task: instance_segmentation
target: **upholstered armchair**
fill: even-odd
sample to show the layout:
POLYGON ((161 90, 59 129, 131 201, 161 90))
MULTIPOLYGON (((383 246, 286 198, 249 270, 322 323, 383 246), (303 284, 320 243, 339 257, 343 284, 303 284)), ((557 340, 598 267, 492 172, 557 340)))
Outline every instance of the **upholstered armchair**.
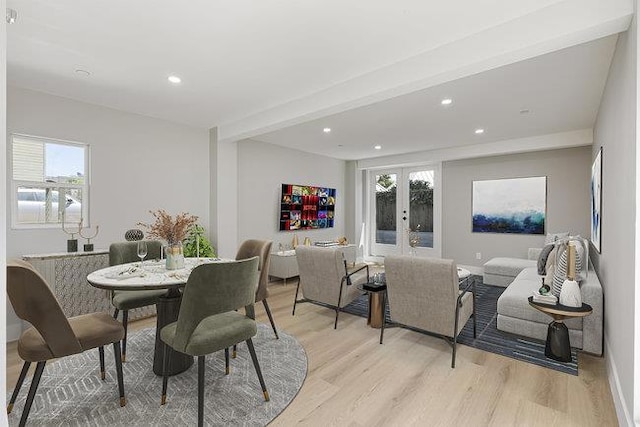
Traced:
MULTIPOLYGON (((122 311, 122 324, 124 328, 124 337, 122 341, 122 361, 126 362, 126 347, 128 323, 128 311, 134 309, 156 304, 158 298, 166 293, 166 290, 154 290, 128 291, 116 290, 112 292, 112 304, 115 308, 113 317, 117 318, 120 311, 122 311)), ((137 241, 130 242, 121 242, 111 244, 109 248, 109 263, 111 266, 139 261, 140 259, 137 254, 137 241)), ((162 245, 160 241, 150 240, 147 243, 147 259, 157 259, 161 258, 162 245)))
POLYGON ((349 270, 342 251, 338 248, 322 248, 310 246, 297 246, 296 251, 299 273, 299 279, 292 314, 295 315, 296 304, 302 302, 313 302, 334 309, 336 314, 333 328, 336 329, 340 310, 363 293, 356 285, 368 282, 369 276, 369 266, 365 265, 349 270), (303 299, 298 300, 298 293, 302 289, 303 299))
POLYGON ((104 345, 113 344, 120 400, 120 406, 125 406, 126 402, 124 392, 123 375, 120 354, 120 341, 125 334, 122 325, 105 313, 95 313, 66 318, 59 304, 45 280, 30 264, 19 260, 15 260, 7 262, 7 292, 12 305, 19 318, 28 322, 33 326, 23 332, 18 342, 18 354, 25 361, 7 408, 7 413, 11 413, 12 409, 32 362, 37 363, 19 425, 25 425, 47 361, 83 352, 98 347, 101 377, 105 379, 104 345))
MULTIPOLYGON (((460 290, 456 264, 453 260, 434 258, 423 258, 411 256, 387 256, 384 260, 387 285, 387 298, 392 322, 441 336, 452 345, 452 368, 455 368, 457 336, 471 316, 473 316, 474 337, 476 336, 475 295, 475 281, 471 281, 464 290, 460 290)), ((381 332, 380 343, 383 344, 384 324, 381 332)))

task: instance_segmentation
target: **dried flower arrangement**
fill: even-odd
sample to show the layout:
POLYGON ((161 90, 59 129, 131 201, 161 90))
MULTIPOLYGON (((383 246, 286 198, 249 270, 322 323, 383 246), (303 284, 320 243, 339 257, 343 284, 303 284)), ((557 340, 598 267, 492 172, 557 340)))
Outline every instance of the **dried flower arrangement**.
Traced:
POLYGON ((192 226, 197 222, 199 217, 183 212, 175 216, 175 220, 164 209, 159 209, 155 211, 149 211, 155 219, 154 224, 147 224, 141 222, 137 224, 146 228, 148 237, 159 238, 167 241, 170 246, 184 240, 192 226))

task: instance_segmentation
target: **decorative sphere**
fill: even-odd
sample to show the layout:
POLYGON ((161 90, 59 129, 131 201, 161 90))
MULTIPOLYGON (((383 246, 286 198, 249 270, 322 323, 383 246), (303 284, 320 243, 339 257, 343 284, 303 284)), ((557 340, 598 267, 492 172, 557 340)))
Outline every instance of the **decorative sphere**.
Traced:
POLYGON ((144 238, 144 234, 142 230, 138 229, 131 229, 126 231, 125 236, 125 240, 128 241, 138 241, 143 239, 144 238))

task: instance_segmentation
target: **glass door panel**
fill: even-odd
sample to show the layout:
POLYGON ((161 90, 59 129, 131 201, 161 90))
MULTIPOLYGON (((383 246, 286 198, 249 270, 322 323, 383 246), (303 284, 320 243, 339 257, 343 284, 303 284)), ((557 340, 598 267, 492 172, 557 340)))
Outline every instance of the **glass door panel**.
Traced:
POLYGON ((372 237, 371 254, 377 256, 383 256, 388 254, 397 253, 397 249, 400 242, 401 238, 398 234, 398 180, 400 173, 393 171, 376 171, 371 173, 372 199, 371 217, 372 231, 372 237))

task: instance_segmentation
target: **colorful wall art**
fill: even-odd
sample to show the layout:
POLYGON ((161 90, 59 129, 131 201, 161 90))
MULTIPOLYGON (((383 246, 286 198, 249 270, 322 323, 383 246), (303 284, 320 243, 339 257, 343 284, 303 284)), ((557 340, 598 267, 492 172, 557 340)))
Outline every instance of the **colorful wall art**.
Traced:
POLYGON ((472 232, 497 233, 528 234, 545 234, 546 202, 546 177, 521 178, 473 181, 472 198, 472 232))
POLYGON ((590 239, 593 245, 598 252, 601 252, 601 212, 602 164, 602 149, 601 147, 592 165, 591 184, 590 182, 591 192, 591 235, 590 239))
POLYGON ((334 221, 336 190, 331 188, 310 186, 306 186, 287 184, 282 184, 280 204, 280 211, 279 230, 284 231, 308 229, 330 228, 334 226, 334 221))

